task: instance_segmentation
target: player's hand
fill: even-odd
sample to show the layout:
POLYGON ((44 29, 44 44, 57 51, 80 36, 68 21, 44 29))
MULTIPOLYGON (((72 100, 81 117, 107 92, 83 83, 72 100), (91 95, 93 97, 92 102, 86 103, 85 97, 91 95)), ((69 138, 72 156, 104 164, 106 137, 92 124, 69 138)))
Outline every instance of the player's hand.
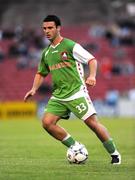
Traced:
POLYGON ((27 92, 24 98, 25 103, 31 96, 32 96, 37 92, 35 90, 31 90, 27 92))
POLYGON ((93 87, 94 86, 96 85, 96 78, 92 76, 89 76, 86 80, 86 84, 87 84, 93 87))

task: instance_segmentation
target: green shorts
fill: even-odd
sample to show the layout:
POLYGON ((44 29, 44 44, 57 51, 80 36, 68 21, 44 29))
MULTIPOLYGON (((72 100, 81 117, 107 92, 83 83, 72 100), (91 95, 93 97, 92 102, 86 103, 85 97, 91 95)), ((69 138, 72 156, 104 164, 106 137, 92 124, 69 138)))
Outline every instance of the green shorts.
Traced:
POLYGON ((62 118, 67 119, 69 116, 71 112, 80 119, 85 120, 93 114, 96 114, 96 111, 90 99, 85 97, 80 97, 80 98, 73 100, 67 101, 63 101, 55 99, 50 99, 47 106, 45 110, 45 112, 49 112, 53 114, 61 117, 62 118))

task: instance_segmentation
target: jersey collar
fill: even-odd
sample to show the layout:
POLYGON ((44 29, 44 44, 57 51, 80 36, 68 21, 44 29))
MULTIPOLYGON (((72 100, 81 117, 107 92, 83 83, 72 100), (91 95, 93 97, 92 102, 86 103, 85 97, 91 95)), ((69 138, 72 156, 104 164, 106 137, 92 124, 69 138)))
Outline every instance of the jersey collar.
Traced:
POLYGON ((59 41, 61 42, 58 42, 55 46, 51 44, 50 47, 55 48, 60 45, 64 38, 63 38, 59 41))

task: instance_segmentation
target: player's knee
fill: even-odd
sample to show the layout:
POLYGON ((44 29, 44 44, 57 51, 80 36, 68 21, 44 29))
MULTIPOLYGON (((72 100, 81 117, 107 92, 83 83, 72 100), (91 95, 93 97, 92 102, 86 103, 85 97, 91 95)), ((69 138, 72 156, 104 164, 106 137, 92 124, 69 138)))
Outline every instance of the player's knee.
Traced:
POLYGON ((98 122, 96 117, 97 116, 93 115, 91 116, 87 119, 85 121, 86 125, 94 131, 96 130, 98 126, 98 122))
POLYGON ((52 124, 53 123, 49 120, 44 118, 42 120, 42 125, 44 129, 49 130, 49 129, 52 124))

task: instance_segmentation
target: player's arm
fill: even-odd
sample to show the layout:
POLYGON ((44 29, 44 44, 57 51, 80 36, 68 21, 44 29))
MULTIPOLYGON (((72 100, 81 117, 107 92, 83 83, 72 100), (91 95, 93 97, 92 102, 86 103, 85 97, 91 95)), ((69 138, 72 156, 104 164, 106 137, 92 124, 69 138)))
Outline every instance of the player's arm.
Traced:
POLYGON ((47 51, 43 51, 42 56, 42 57, 38 66, 38 70, 36 75, 35 76, 34 80, 33 85, 30 91, 27 92, 24 98, 24 101, 27 101, 31 96, 35 95, 36 92, 39 88, 43 82, 44 78, 49 74, 49 69, 47 65, 45 63, 45 58, 44 60, 45 52, 47 51))
POLYGON ((95 86, 96 84, 96 80, 97 66, 97 61, 94 57, 93 59, 90 59, 88 63, 89 67, 89 75, 86 80, 86 84, 90 85, 91 86, 95 86))
POLYGON ((30 91, 27 92, 24 98, 24 101, 27 101, 31 96, 35 95, 36 92, 39 88, 43 82, 44 78, 44 76, 43 76, 39 73, 38 72, 35 76, 34 80, 33 85, 30 91))
POLYGON ((89 68, 89 75, 87 79, 86 78, 86 83, 91 86, 94 86, 96 83, 96 78, 97 66, 97 62, 94 56, 91 54, 80 45, 81 44, 76 43, 73 49, 73 55, 76 60, 81 63, 88 64, 89 68))

